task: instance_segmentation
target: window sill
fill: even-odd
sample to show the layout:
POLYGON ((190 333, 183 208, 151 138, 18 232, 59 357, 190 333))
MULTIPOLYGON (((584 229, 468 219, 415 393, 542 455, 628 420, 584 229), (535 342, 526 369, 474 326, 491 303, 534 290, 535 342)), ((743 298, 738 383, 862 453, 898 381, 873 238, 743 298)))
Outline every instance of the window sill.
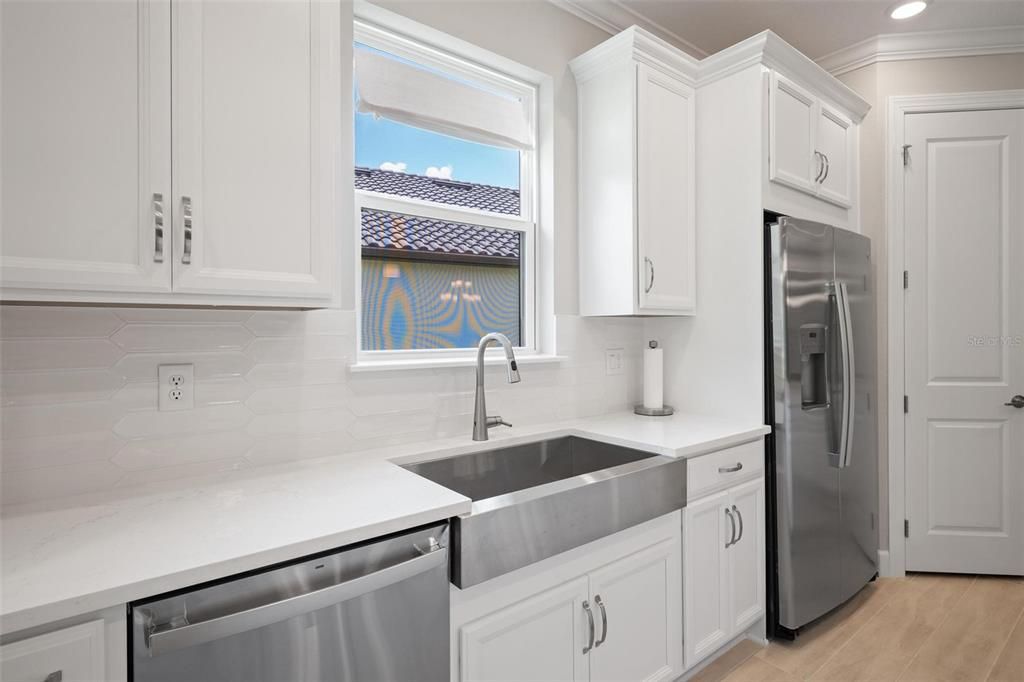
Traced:
MULTIPOLYGON (((350 372, 357 373, 463 367, 473 367, 476 363, 475 357, 463 356, 454 358, 426 358, 387 360, 365 360, 349 365, 350 372)), ((518 365, 526 365, 557 364, 568 360, 568 356, 544 354, 533 354, 531 355, 517 355, 516 360, 518 365)), ((485 365, 490 366, 504 365, 505 361, 504 357, 489 357, 485 357, 485 365)))

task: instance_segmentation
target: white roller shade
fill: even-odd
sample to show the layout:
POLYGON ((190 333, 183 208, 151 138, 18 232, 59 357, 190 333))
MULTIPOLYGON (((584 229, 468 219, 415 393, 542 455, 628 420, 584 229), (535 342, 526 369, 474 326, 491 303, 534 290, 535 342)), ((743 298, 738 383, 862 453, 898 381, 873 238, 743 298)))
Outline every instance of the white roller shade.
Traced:
POLYGON ((528 117, 523 103, 468 85, 358 47, 355 51, 355 73, 358 92, 358 112, 372 114, 428 130, 495 146, 525 150, 532 149, 534 145, 528 117))

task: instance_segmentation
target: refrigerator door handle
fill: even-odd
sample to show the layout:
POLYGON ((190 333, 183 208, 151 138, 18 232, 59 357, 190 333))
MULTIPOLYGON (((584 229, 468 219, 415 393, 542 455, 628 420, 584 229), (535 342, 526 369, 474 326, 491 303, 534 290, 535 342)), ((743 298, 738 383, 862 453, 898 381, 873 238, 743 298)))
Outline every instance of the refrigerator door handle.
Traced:
POLYGON ((839 326, 841 362, 843 370, 843 381, 842 388, 843 398, 839 461, 839 468, 849 467, 853 440, 853 428, 855 385, 855 363, 852 339, 852 323, 847 286, 845 282, 837 282, 835 286, 839 326))

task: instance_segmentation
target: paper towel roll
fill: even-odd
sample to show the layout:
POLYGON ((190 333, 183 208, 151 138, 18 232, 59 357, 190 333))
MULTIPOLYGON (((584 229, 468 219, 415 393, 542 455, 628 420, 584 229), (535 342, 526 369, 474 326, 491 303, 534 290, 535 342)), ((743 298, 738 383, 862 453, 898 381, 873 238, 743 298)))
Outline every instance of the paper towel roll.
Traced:
POLYGON ((650 409, 659 409, 663 407, 663 352, 661 348, 655 347, 644 348, 644 372, 643 395, 643 407, 650 409))

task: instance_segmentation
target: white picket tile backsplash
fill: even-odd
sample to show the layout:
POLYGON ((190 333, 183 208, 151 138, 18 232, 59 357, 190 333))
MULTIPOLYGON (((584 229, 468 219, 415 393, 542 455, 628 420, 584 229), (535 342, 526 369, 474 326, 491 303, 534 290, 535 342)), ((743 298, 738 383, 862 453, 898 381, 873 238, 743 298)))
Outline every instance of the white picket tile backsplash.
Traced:
MULTIPOLYGON (((355 354, 355 313, 344 311, 65 307, 0 305, 0 372, 2 503, 6 505, 181 480, 266 465, 471 433, 474 373, 472 367, 352 374, 347 370, 355 354), (191 363, 195 366, 195 409, 161 413, 156 408, 158 364, 191 363)), ((641 320, 557 317, 557 351, 568 359, 559 365, 524 365, 521 384, 507 385, 501 366, 487 368, 489 409, 517 425, 623 410, 640 397, 641 320), (603 353, 608 347, 626 349, 625 373, 606 376, 603 353)))

